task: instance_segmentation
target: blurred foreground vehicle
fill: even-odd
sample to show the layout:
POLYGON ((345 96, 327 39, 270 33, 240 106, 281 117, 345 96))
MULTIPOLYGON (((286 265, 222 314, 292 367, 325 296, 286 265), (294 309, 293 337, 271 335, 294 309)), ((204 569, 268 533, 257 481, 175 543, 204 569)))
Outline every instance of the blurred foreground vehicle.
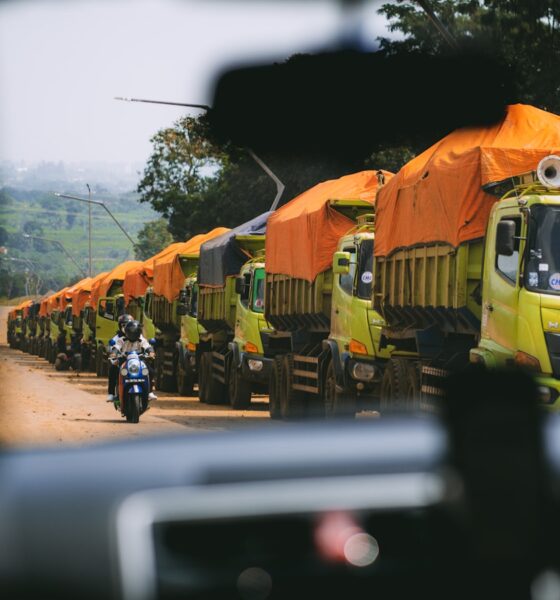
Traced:
POLYGON ((560 553, 557 546, 560 523, 560 418, 538 410, 537 394, 530 379, 516 372, 501 374, 480 371, 451 381, 444 418, 409 415, 382 418, 378 421, 284 426, 272 430, 127 442, 96 447, 46 451, 4 452, 0 458, 0 590, 4 598, 122 598, 129 600, 176 598, 307 598, 311 597, 444 598, 549 598, 560 592, 560 553))

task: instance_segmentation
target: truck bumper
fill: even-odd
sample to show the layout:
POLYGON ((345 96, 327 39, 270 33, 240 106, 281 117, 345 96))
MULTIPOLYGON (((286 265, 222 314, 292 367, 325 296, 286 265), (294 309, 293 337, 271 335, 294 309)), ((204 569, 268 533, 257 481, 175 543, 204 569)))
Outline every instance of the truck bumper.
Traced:
POLYGON ((243 376, 246 380, 257 383, 268 384, 273 360, 259 355, 253 354, 241 353, 241 368, 243 376))

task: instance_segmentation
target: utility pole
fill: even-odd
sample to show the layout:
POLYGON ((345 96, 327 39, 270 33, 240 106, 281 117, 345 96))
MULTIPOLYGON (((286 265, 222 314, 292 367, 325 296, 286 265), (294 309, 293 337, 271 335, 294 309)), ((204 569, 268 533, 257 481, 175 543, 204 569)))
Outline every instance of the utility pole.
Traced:
MULTIPOLYGON (((276 186, 277 192, 269 211, 273 211, 276 209, 285 188, 285 186, 281 181, 261 158, 257 156, 255 152, 249 148, 247 148, 248 153, 262 170, 272 179, 276 186)), ((212 109, 209 105, 188 103, 183 103, 175 102, 144 99, 120 97, 116 97, 113 99, 130 102, 136 102, 167 105, 194 108, 204 110, 208 112, 212 109)))
POLYGON ((67 250, 63 244, 57 240, 42 237, 29 234, 23 234, 23 237, 30 239, 36 239, 45 241, 57 246, 74 264, 85 277, 86 273, 84 270, 74 258, 67 250))
POLYGON ((413 0, 420 6, 434 26, 450 47, 455 50, 459 49, 458 43, 439 18, 435 13, 428 0, 413 0))
POLYGON ((89 183, 86 184, 88 191, 88 218, 89 216, 88 223, 88 233, 89 255, 89 277, 92 277, 92 218, 91 195, 91 189, 89 183))
POLYGON ((104 202, 95 200, 87 199, 71 195, 63 194, 56 192, 50 192, 55 196, 61 198, 70 199, 103 207, 104 209, 109 215, 122 232, 127 238, 134 247, 136 243, 109 209, 104 202))

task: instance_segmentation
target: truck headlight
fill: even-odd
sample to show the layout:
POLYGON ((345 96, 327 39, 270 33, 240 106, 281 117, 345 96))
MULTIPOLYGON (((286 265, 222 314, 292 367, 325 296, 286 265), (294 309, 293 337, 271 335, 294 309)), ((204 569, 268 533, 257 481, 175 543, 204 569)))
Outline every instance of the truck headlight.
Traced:
POLYGON ((248 366, 251 371, 253 371, 260 372, 263 368, 263 361, 254 359, 250 359, 246 362, 248 362, 248 366))
POLYGON ((351 370, 351 374, 352 378, 361 381, 371 381, 375 377, 376 369, 374 365, 367 363, 357 362, 353 364, 351 370))

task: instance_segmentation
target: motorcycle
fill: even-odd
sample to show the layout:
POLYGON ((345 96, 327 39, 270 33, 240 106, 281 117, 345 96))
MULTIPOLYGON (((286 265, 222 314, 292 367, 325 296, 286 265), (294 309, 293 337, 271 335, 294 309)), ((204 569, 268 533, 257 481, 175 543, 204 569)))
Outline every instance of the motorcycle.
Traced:
POLYGON ((115 364, 119 364, 118 395, 118 401, 115 402, 115 409, 120 410, 122 416, 126 418, 127 422, 134 423, 138 423, 141 414, 148 410, 149 406, 149 401, 148 396, 150 389, 150 379, 148 367, 145 361, 145 356, 142 352, 131 351, 109 359, 115 364))

